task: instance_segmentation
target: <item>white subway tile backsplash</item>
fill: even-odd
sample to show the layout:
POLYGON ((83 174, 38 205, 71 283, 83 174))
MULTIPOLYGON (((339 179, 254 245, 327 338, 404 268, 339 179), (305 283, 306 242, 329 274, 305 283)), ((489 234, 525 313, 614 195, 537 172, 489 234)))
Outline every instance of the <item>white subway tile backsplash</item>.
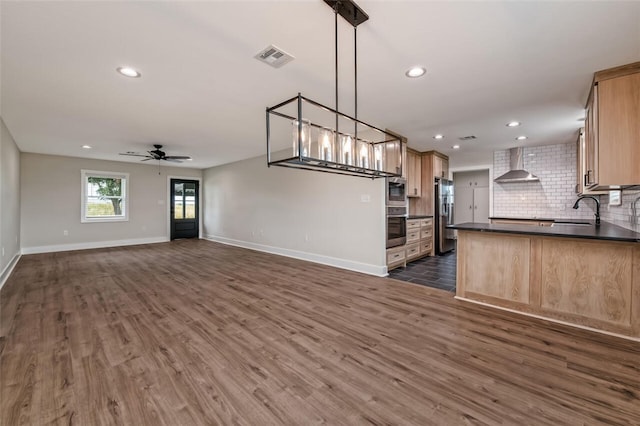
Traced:
MULTIPOLYGON (((550 146, 524 147, 525 169, 532 173, 540 178, 540 182, 505 184, 494 183, 494 216, 537 217, 590 219, 594 217, 594 211, 588 202, 580 206, 578 210, 570 209, 577 197, 575 193, 576 165, 576 149, 575 144, 559 144, 550 146)), ((509 169, 509 150, 494 152, 494 178, 503 174, 509 169)))
MULTIPOLYGON (((524 147, 524 165, 527 170, 540 178, 540 182, 503 184, 493 183, 494 216, 518 217, 529 218, 533 217, 594 219, 595 203, 587 200, 581 202, 579 209, 575 210, 572 207, 577 197, 575 193, 576 177, 576 146, 572 143, 537 147, 524 147)), ((640 191, 625 191, 622 195, 622 206, 608 206, 608 195, 600 196, 602 220, 640 232, 640 224, 633 227, 631 217, 631 203, 640 195, 640 191)), ((493 179, 509 171, 510 162, 508 150, 494 152, 493 179)), ((640 217, 640 202, 638 202, 638 214, 640 217)))

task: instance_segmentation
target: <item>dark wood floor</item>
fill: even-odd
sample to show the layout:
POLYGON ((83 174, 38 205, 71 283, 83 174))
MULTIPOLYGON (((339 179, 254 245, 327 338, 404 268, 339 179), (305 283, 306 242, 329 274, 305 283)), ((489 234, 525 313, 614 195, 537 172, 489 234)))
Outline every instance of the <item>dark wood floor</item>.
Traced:
POLYGON ((184 241, 152 245, 23 256, 1 294, 0 355, 0 424, 129 425, 265 425, 278 424, 527 425, 640 424, 640 344, 455 301, 449 292, 385 278, 378 278, 319 265, 203 241, 184 241))

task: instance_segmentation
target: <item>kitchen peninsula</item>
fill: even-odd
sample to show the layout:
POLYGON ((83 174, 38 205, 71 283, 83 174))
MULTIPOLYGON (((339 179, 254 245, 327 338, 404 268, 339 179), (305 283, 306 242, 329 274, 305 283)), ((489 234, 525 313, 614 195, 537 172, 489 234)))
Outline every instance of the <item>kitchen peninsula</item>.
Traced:
POLYGON ((499 224, 467 223, 451 226, 458 231, 457 259, 457 285, 456 298, 588 328, 617 334, 640 340, 640 234, 618 226, 603 222, 601 226, 559 223, 548 226, 535 226, 519 224, 499 224))

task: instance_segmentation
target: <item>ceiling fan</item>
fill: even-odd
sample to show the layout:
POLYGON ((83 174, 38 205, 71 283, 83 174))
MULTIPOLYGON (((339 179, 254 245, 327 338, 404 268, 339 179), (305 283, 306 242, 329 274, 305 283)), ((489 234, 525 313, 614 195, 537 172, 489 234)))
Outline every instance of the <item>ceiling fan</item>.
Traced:
POLYGON ((154 144, 154 150, 147 151, 147 154, 128 151, 124 153, 119 153, 122 155, 144 157, 141 161, 157 160, 161 160, 173 162, 180 163, 184 160, 191 160, 191 157, 187 156, 167 156, 165 152, 161 150, 162 145, 158 144, 154 144))

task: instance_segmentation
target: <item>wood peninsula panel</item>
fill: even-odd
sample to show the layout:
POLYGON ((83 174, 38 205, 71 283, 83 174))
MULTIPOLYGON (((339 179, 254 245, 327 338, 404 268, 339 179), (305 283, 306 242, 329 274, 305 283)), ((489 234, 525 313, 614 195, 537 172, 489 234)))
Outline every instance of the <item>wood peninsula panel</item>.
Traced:
POLYGON ((463 266, 464 291, 475 293, 519 303, 529 303, 530 267, 530 238, 525 236, 511 236, 503 234, 469 233, 464 233, 466 255, 462 258, 463 266))
POLYGON ((544 239, 542 254, 542 277, 541 304, 543 308, 578 315, 627 327, 631 327, 632 277, 633 246, 627 244, 609 243, 598 241, 590 241, 580 242, 575 240, 553 239, 544 239))
POLYGON ((456 297, 518 312, 629 337, 640 340, 640 244, 631 242, 568 238, 561 238, 523 234, 489 233, 459 230, 457 252, 457 284, 456 297))

